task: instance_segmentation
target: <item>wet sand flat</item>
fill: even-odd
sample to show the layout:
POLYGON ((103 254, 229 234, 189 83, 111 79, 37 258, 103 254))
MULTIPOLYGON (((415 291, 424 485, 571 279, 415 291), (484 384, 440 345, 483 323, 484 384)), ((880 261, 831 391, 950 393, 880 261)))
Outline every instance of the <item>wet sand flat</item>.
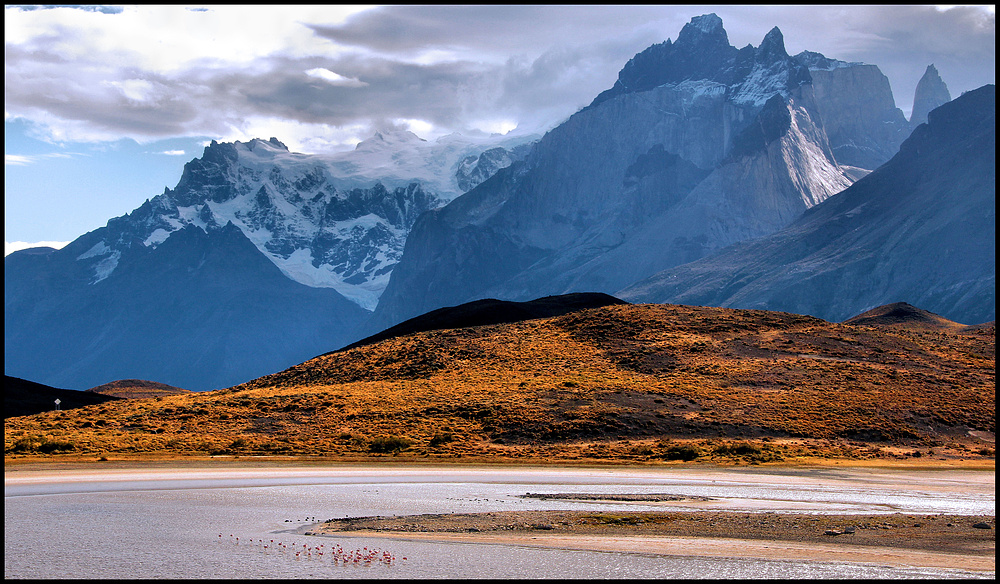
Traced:
POLYGON ((372 537, 484 544, 512 545, 573 550, 702 557, 751 558, 770 560, 827 561, 970 570, 975 571, 995 571, 995 558, 993 549, 984 555, 954 554, 894 548, 808 543, 672 536, 651 536, 519 535, 441 533, 397 533, 364 531, 360 532, 342 532, 335 535, 347 537, 372 537))
POLYGON ((512 511, 508 512, 438 514, 392 517, 368 517, 337 519, 309 528, 307 534, 333 536, 369 536, 548 547, 584 550, 690 556, 858 562, 985 571, 995 570, 995 518, 945 515, 838 515, 708 512, 599 512, 577 511, 512 511), (974 524, 987 524, 989 529, 975 528, 974 524))

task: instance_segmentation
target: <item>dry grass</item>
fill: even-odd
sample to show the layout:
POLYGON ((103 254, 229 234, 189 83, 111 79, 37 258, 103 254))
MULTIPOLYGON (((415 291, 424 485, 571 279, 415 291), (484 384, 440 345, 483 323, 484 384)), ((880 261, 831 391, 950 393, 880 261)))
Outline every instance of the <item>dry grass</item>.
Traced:
POLYGON ((965 333, 842 325, 793 314, 666 305, 607 306, 554 318, 482 327, 421 333, 310 360, 290 369, 225 390, 110 403, 5 420, 6 457, 38 454, 38 443, 72 444, 72 452, 107 455, 132 453, 318 455, 349 460, 385 457, 534 461, 563 460, 665 463, 674 460, 758 463, 815 457, 866 458, 944 455, 965 458, 992 456, 992 446, 969 435, 970 429, 990 438, 995 430, 995 328, 965 333))

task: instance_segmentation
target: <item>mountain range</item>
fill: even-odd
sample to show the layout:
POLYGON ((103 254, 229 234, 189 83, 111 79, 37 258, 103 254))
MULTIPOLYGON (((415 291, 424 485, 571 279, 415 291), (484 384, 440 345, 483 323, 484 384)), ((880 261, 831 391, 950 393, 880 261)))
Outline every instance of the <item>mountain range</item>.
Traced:
POLYGON ((904 301, 952 320, 972 324, 995 320, 995 86, 989 85, 970 92, 929 112, 928 122, 917 127, 894 158, 841 193, 807 211, 788 227, 762 238, 732 246, 712 256, 655 275, 618 293, 622 298, 637 302, 663 302, 776 310, 815 315, 836 322, 878 305, 904 301))
POLYGON ((588 291, 613 294, 666 269, 699 260, 730 245, 772 234, 850 186, 854 181, 890 158, 908 134, 910 125, 895 105, 886 78, 874 66, 833 60, 812 52, 788 56, 779 29, 772 29, 758 46, 732 47, 720 19, 712 14, 691 19, 675 40, 648 47, 626 64, 614 86, 564 123, 546 134, 523 161, 515 163, 448 205, 420 216, 408 238, 404 253, 367 327, 370 333, 429 310, 481 298, 524 300, 543 295, 588 291))
MULTIPOLYGON (((934 110, 951 98, 935 69, 929 66, 914 98, 914 112, 930 112, 928 125, 907 120, 896 106, 887 80, 875 65, 839 61, 811 51, 788 56, 780 30, 772 29, 758 46, 733 47, 717 15, 694 17, 675 38, 647 48, 624 65, 614 86, 542 137, 444 137, 430 143, 404 131, 379 132, 348 153, 313 155, 292 153, 277 139, 212 144, 186 166, 177 185, 59 250, 36 247, 5 258, 5 373, 60 387, 91 387, 116 379, 143 378, 193 390, 227 387, 353 343, 428 312, 473 301, 519 302, 568 293, 599 293, 677 301, 685 291, 654 292, 653 282, 672 269, 732 253, 732 248, 810 222, 850 220, 888 233, 894 210, 878 203, 844 210, 841 200, 904 196, 899 184, 888 194, 875 192, 883 182, 904 180, 926 198, 948 185, 932 171, 959 173, 980 158, 933 163, 935 149, 953 147, 959 138, 933 128, 957 115, 984 117, 983 103, 958 98, 953 109, 934 110), (913 152, 896 154, 914 126, 913 152)), ((803 311, 825 318, 848 317, 887 302, 906 301, 964 323, 994 319, 984 300, 996 271, 960 245, 941 251, 931 240, 899 249, 877 268, 881 274, 857 273, 842 280, 849 289, 797 300, 803 311), (890 297, 901 289, 874 286, 872 281, 895 271, 934 274, 920 262, 947 263, 927 296, 890 297)), ((974 199, 960 206, 963 214, 980 204, 982 237, 995 236, 995 171, 980 164, 974 199)), ((962 190, 946 190, 940 201, 899 206, 900 237, 917 229, 903 215, 917 212, 950 229, 964 224, 941 215, 959 211, 946 197, 963 197, 962 190)), ((842 240, 844 255, 870 240, 842 240)))
POLYGON ((445 137, 429 143, 406 131, 378 132, 350 152, 333 155, 293 154, 278 140, 209 144, 202 157, 187 163, 177 186, 145 202, 142 206, 60 249, 34 248, 5 257, 5 373, 63 387, 89 387, 124 378, 152 379, 187 389, 202 390, 224 387, 279 369, 356 340, 355 330, 366 320, 402 251, 407 232, 419 214, 458 196, 461 184, 470 186, 522 154, 531 139, 445 137))

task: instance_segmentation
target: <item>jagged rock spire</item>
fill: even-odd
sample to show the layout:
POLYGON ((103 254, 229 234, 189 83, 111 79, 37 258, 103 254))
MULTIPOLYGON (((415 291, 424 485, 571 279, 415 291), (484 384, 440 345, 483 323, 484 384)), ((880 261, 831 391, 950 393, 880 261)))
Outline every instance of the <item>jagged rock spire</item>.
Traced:
POLYGON ((690 44, 694 45, 703 44, 717 44, 725 46, 729 46, 728 36, 724 28, 722 19, 714 13, 693 17, 690 22, 683 27, 678 36, 677 43, 681 45, 690 44))
POLYGON ((731 46, 721 18, 713 13, 693 17, 682 29, 674 43, 669 40, 649 47, 629 60, 620 72, 615 86, 598 95, 588 108, 619 95, 646 91, 667 83, 679 83, 690 80, 707 80, 730 86, 733 95, 748 98, 761 106, 772 93, 789 90, 811 81, 807 67, 789 57, 786 51, 781 31, 775 27, 769 31, 758 49, 750 45, 741 50, 731 46))
POLYGON ((764 37, 757 51, 756 59, 760 62, 771 62, 788 57, 783 40, 783 35, 776 25, 764 37))
POLYGON ((935 66, 931 64, 927 68, 916 87, 910 121, 912 127, 926 122, 928 112, 950 101, 951 97, 947 86, 941 78, 935 66))

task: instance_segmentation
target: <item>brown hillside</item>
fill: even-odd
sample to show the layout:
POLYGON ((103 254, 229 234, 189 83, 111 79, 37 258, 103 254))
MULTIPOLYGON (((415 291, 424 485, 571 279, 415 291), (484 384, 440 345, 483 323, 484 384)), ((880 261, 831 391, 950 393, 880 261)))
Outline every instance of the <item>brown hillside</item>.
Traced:
POLYGON ((891 326, 915 329, 930 330, 940 330, 958 332, 966 326, 933 313, 913 306, 904 302, 898 302, 877 307, 844 321, 844 324, 863 326, 891 326))
POLYGON ((143 399, 189 393, 191 391, 158 382, 136 379, 126 379, 111 382, 85 390, 89 392, 128 399, 143 399))
POLYGON ((902 447, 947 449, 961 456, 992 452, 978 438, 991 438, 995 428, 995 337, 988 334, 852 326, 786 313, 667 305, 620 305, 586 310, 548 319, 419 333, 312 359, 292 368, 230 389, 108 404, 5 421, 5 448, 8 455, 33 452, 30 440, 62 440, 78 452, 105 453, 143 452, 324 455, 352 459, 402 451, 401 456, 532 460, 582 459, 652 461, 672 459, 769 461, 812 455, 859 457, 888 456, 902 447))

